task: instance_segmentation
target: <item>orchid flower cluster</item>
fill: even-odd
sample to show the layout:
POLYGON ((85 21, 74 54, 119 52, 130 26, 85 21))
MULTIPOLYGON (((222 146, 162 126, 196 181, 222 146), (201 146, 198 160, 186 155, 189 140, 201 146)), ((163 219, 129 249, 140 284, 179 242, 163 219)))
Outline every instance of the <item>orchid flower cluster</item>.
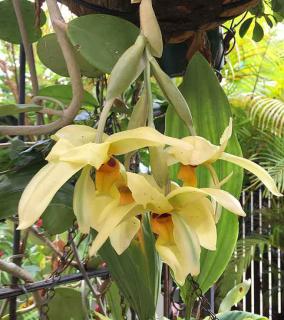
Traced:
MULTIPOLYGON (((112 246, 118 254, 124 253, 134 238, 139 236, 142 215, 150 214, 151 228, 156 237, 156 249, 162 260, 169 265, 177 282, 183 284, 188 274, 197 275, 201 269, 199 262, 201 247, 215 251, 217 238, 216 223, 216 203, 237 215, 244 216, 245 214, 238 200, 229 193, 220 189, 222 182, 210 188, 198 188, 195 169, 199 166, 206 166, 212 174, 212 163, 219 159, 231 162, 244 168, 255 174, 274 195, 280 196, 273 180, 265 170, 258 165, 246 159, 229 154, 224 151, 232 132, 231 121, 220 140, 220 145, 216 146, 200 136, 191 136, 179 139, 166 136, 149 127, 142 127, 113 134, 109 136, 103 135, 102 143, 96 143, 97 130, 83 125, 70 125, 61 129, 52 137, 56 142, 46 159, 48 163, 34 176, 22 194, 19 205, 19 229, 26 229, 38 220, 58 190, 77 172, 82 171, 74 187, 73 207, 81 233, 89 233, 92 228, 98 233, 90 247, 89 254, 95 255, 109 237, 112 246), (168 188, 161 188, 152 175, 139 174, 127 171, 116 156, 130 153, 146 147, 161 147, 168 166, 179 163, 179 177, 183 184, 179 185, 170 180, 168 188)), ((212 175, 217 176, 215 171, 212 175)))

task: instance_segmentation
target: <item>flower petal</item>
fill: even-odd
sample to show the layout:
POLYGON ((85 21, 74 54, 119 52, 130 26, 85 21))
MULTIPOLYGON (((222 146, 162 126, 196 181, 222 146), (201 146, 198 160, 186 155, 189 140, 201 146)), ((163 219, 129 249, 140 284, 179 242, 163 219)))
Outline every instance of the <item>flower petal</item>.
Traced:
POLYGON ((191 203, 199 198, 203 195, 207 195, 211 197, 221 205, 228 210, 238 215, 242 216, 246 215, 242 208, 240 203, 234 196, 227 192, 223 190, 210 188, 200 188, 200 189, 192 187, 182 187, 176 190, 175 190, 168 194, 168 198, 171 204, 175 207, 182 207, 191 203))
POLYGON ((59 130, 53 135, 51 136, 53 140, 58 141, 61 139, 69 140, 67 141, 71 142, 74 146, 77 146, 85 144, 90 142, 94 142, 95 140, 97 130, 88 126, 82 125, 69 125, 64 127, 59 130))
MULTIPOLYGON (((94 211, 90 218, 90 226, 94 229, 98 231, 101 229, 105 222, 105 218, 104 213, 105 208, 114 200, 112 196, 108 194, 103 194, 97 191, 93 199, 94 204, 93 202, 94 211)), ((119 199, 118 196, 116 200, 119 199)))
POLYGON ((214 210, 212 204, 210 200, 204 197, 176 211, 174 212, 181 216, 184 220, 191 228, 197 235, 201 246, 207 249, 212 250, 216 250, 217 233, 216 228, 214 217, 214 210))
POLYGON ((126 205, 119 205, 119 200, 114 200, 109 203, 101 213, 101 217, 104 221, 99 230, 97 235, 90 248, 89 252, 89 256, 96 255, 97 252, 112 233, 115 229, 123 220, 135 215, 139 214, 142 210, 141 211, 141 206, 137 206, 136 202, 126 205))
POLYGON ((226 127, 220 139, 220 146, 214 156, 212 157, 210 162, 214 162, 219 159, 222 153, 223 153, 227 146, 229 140, 232 134, 232 118, 230 118, 229 124, 227 128, 226 127))
POLYGON ((188 151, 184 148, 176 147, 175 146, 166 148, 166 152, 168 153, 168 165, 171 165, 175 163, 180 162, 184 165, 196 166, 211 160, 218 151, 219 147, 212 144, 204 138, 199 136, 189 136, 182 139, 182 141, 186 143, 192 150, 188 151))
POLYGON ((97 143, 88 143, 74 148, 60 156, 60 160, 84 165, 84 166, 89 164, 89 165, 93 166, 97 169, 99 169, 103 163, 107 162, 109 159, 108 151, 109 149, 109 144, 107 143, 95 144, 97 143))
POLYGON ((125 154, 135 150, 149 146, 173 145, 182 148, 189 151, 192 148, 181 140, 166 136, 160 133, 156 130, 152 128, 148 127, 141 127, 136 129, 128 130, 116 133, 108 137, 105 141, 111 143, 110 150, 110 154, 118 155, 121 154, 125 154))
POLYGON ((232 118, 230 118, 228 127, 226 128, 225 129, 220 139, 220 146, 222 150, 223 148, 223 152, 224 151, 227 145, 228 141, 231 137, 232 133, 232 118))
POLYGON ((277 196, 282 196, 282 195, 278 190, 276 185, 274 181, 267 171, 257 164, 247 159, 229 154, 227 153, 223 153, 220 157, 220 159, 230 162, 239 166, 249 171, 255 175, 267 188, 271 193, 277 196))
POLYGON ((119 224, 113 231, 110 235, 110 241, 117 254, 122 254, 129 246, 132 240, 139 230, 140 226, 140 221, 138 218, 134 217, 129 217, 131 218, 127 219, 119 224))
POLYGON ((127 184, 132 193, 132 195, 136 203, 142 205, 145 209, 147 208, 157 213, 164 213, 172 211, 172 207, 167 199, 157 188, 153 187, 151 183, 142 175, 137 174, 129 172, 125 175, 127 176, 127 184))
MULTIPOLYGON (((174 227, 173 232, 174 239, 177 246, 181 254, 181 258, 183 262, 182 264, 184 269, 186 268, 190 274, 194 275, 198 275, 200 271, 200 266, 199 262, 201 249, 197 235, 191 227, 187 225, 183 218, 177 215, 172 215, 173 223, 174 227)), ((178 282, 183 284, 183 281, 178 282)))
POLYGON ((69 141, 64 139, 60 139, 52 148, 46 158, 47 161, 55 161, 59 160, 60 156, 61 156, 65 153, 73 149, 74 148, 73 144, 69 141))
MULTIPOLYGON (((197 236, 195 234, 184 222, 181 217, 172 214, 172 219, 170 224, 164 225, 164 222, 161 222, 159 228, 156 224, 154 229, 158 232, 158 238, 156 242, 156 249, 164 262, 169 265, 173 272, 176 280, 181 285, 183 285, 186 278, 189 273, 196 275, 199 273, 199 265, 200 247, 197 236)), ((158 222, 154 224, 160 223, 158 222)))
POLYGON ((56 193, 62 186, 67 180, 83 167, 81 164, 66 163, 60 162, 51 162, 45 166, 34 176, 25 189, 22 195, 20 200, 18 209, 19 219, 19 229, 24 229, 30 226, 37 221, 48 205, 56 193))
POLYGON ((76 183, 74 191, 73 202, 73 207, 75 215, 77 218, 79 228, 82 233, 89 233, 92 217, 96 211, 96 204, 95 200, 96 192, 95 185, 90 175, 90 172, 92 168, 91 166, 87 166, 83 169, 79 178, 76 183))

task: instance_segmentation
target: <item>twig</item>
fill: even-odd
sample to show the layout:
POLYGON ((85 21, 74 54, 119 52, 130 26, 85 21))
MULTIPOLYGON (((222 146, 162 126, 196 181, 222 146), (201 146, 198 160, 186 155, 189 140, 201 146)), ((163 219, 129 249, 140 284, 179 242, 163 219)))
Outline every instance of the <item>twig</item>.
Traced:
POLYGON ((28 229, 32 232, 32 234, 35 236, 41 241, 49 247, 55 254, 61 258, 63 257, 63 253, 59 250, 57 248, 45 235, 40 233, 35 226, 33 226, 28 229))
MULTIPOLYGON (((56 104, 61 107, 61 109, 65 110, 65 104, 61 101, 55 98, 47 96, 35 96, 31 99, 31 103, 37 103, 38 101, 47 100, 45 101, 50 101, 56 104)), ((41 110, 40 112, 42 112, 41 110)))
POLYGON ((64 112, 65 111, 51 109, 49 108, 44 108, 40 110, 39 113, 44 114, 50 115, 52 116, 54 115, 59 116, 63 116, 64 112))
POLYGON ((100 294, 97 293, 94 288, 89 278, 84 266, 81 261, 79 256, 77 248, 73 239, 69 239, 71 240, 71 247, 73 251, 75 259, 77 262, 80 270, 83 276, 86 283, 90 289, 96 299, 99 306, 104 315, 106 315, 106 312, 104 308, 103 304, 101 300, 100 294))
MULTIPOLYGON (((7 148, 11 146, 13 144, 10 142, 6 142, 4 143, 0 143, 0 149, 3 148, 7 148)), ((36 141, 34 142, 24 142, 25 145, 29 146, 33 146, 36 142, 36 141)))
POLYGON ((56 34, 58 42, 62 51, 64 57, 70 77, 72 88, 73 97, 68 108, 63 111, 62 118, 55 121, 51 123, 45 125, 25 126, 0 126, 0 134, 9 135, 35 135, 48 134, 59 129, 60 128, 71 123, 78 112, 80 108, 83 95, 83 87, 81 79, 80 70, 77 64, 74 54, 73 49, 68 39, 64 30, 58 25, 58 21, 65 23, 63 18, 58 7, 56 0, 46 0, 53 27, 56 34))
MULTIPOLYGON (((33 226, 28 229, 33 233, 34 237, 35 236, 52 250, 58 257, 62 258, 64 257, 63 252, 62 252, 59 250, 57 248, 53 243, 53 242, 48 239, 43 233, 39 232, 39 230, 34 226, 33 226)), ((78 269, 78 263, 75 261, 71 261, 70 264, 71 265, 77 269, 78 269)))
POLYGON ((34 57, 31 44, 29 42, 28 35, 21 10, 20 4, 20 0, 12 0, 13 5, 17 20, 25 52, 27 60, 29 67, 31 78, 33 95, 37 94, 39 88, 38 83, 35 64, 34 57))
MULTIPOLYGON (((1 270, 10 274, 13 276, 18 278, 21 279, 27 283, 33 283, 34 281, 33 277, 24 269, 20 267, 14 263, 10 262, 7 262, 3 260, 0 260, 0 270, 1 270)), ((35 302, 38 308, 39 308, 42 303, 42 300, 38 292, 34 292, 33 294, 35 302)))
POLYGON ((98 124, 98 126, 96 138, 96 143, 101 143, 107 118, 112 107, 113 103, 115 99, 111 99, 106 101, 103 107, 98 124))

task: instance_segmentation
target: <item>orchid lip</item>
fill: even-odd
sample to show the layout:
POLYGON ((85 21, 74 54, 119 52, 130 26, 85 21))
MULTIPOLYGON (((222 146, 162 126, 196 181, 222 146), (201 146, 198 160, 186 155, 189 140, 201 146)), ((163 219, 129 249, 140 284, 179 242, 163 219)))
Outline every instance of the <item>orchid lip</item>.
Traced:
POLYGON ((164 219, 169 217, 172 215, 169 213, 163 213, 161 214, 153 213, 152 216, 154 219, 164 219))

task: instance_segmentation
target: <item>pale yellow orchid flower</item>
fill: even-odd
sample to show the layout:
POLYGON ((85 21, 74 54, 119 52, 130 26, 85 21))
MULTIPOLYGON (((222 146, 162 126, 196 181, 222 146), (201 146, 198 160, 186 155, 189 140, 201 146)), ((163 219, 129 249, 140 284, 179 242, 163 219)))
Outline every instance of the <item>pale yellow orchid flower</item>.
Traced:
MULTIPOLYGON (((19 219, 19 229, 24 229, 32 225, 42 214, 56 193, 62 186, 67 181, 77 172, 84 168, 75 188, 74 201, 74 210, 79 222, 79 226, 82 232, 89 232, 89 226, 87 221, 93 209, 89 207, 88 200, 95 196, 90 174, 93 167, 97 170, 98 182, 97 188, 107 190, 116 178, 121 180, 121 175, 113 176, 117 169, 117 162, 112 156, 126 153, 149 146, 175 145, 181 147, 184 143, 177 139, 165 136, 152 128, 146 127, 139 128, 117 133, 110 136, 104 135, 103 139, 103 143, 95 143, 97 130, 84 125, 70 125, 59 130, 53 137, 56 143, 47 157, 48 164, 41 169, 32 179, 24 191, 20 200, 18 209, 19 219), (110 168, 109 172, 105 169, 104 164, 110 168)), ((185 146, 188 150, 192 147, 185 146)))
POLYGON ((135 236, 140 228, 140 220, 135 217, 149 211, 154 211, 159 213, 171 211, 172 207, 166 198, 157 188, 152 186, 145 178, 133 173, 127 172, 125 184, 121 185, 116 188, 116 194, 108 195, 105 193, 97 193, 97 196, 93 200, 97 208, 96 213, 90 221, 91 227, 98 231, 98 234, 91 246, 89 254, 94 256, 104 243, 109 237, 112 245, 118 254, 121 254, 129 245, 134 236, 135 236), (138 180, 134 178, 138 176, 138 180))
POLYGON ((200 246, 212 250, 216 250, 216 243, 217 235, 214 217, 214 209, 212 203, 206 196, 209 196, 225 208, 238 215, 244 216, 245 214, 241 207, 240 202, 227 192, 217 189, 206 188, 200 189, 192 187, 182 187, 176 186, 166 197, 162 192, 157 185, 152 182, 147 176, 127 172, 127 190, 127 204, 121 205, 121 203, 114 201, 108 204, 107 198, 102 200, 105 204, 104 208, 101 212, 100 218, 93 222, 93 227, 99 232, 92 245, 90 251, 90 255, 96 254, 109 236, 112 245, 118 254, 121 254, 128 246, 133 238, 138 232, 140 225, 139 220, 135 216, 148 211, 152 212, 151 224, 153 232, 157 234, 156 248, 160 255, 163 261, 169 265, 173 271, 176 280, 179 284, 183 284, 185 279, 188 274, 197 275, 199 272, 199 266, 200 246))
POLYGON ((267 188, 271 193, 277 196, 283 196, 279 192, 274 181, 267 171, 257 164, 247 159, 224 152, 228 142, 232 134, 232 119, 230 119, 229 125, 225 130, 220 140, 220 145, 218 146, 212 144, 204 138, 199 136, 189 136, 182 139, 185 142, 192 147, 192 151, 188 152, 183 148, 171 146, 166 149, 168 156, 168 165, 171 165, 180 162, 181 166, 179 173, 179 176, 186 184, 195 186, 197 182, 196 180, 195 171, 196 166, 201 165, 209 165, 219 159, 227 161, 239 166, 249 171, 256 176, 267 188))

